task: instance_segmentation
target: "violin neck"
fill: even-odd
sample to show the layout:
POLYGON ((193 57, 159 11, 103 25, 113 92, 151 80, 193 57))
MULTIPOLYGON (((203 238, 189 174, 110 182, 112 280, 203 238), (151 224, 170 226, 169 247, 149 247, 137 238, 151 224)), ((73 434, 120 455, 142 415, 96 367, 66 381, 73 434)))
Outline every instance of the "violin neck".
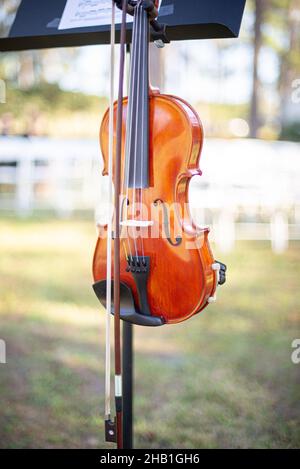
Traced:
POLYGON ((130 81, 128 101, 128 110, 126 140, 126 174, 125 183, 127 188, 141 189, 149 187, 149 20, 146 12, 140 4, 135 8, 131 54, 130 73, 130 81))

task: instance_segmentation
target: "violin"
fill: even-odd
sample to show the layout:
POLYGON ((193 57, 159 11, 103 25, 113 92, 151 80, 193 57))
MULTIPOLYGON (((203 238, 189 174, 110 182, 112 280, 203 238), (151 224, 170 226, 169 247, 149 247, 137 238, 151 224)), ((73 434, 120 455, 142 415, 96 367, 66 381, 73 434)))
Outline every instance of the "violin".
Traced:
MULTIPOLYGON (((149 86, 149 13, 146 6, 155 2, 140 0, 129 4, 134 15, 131 52, 129 92, 122 102, 122 107, 120 216, 119 220, 120 236, 120 298, 121 318, 142 325, 154 326, 180 323, 197 314, 216 299, 216 288, 225 281, 225 266, 215 260, 209 242, 209 228, 196 225, 189 210, 189 185, 192 178, 203 174, 199 168, 204 136, 200 118, 192 106, 180 97, 163 94, 149 86)), ((101 225, 93 260, 94 288, 99 299, 105 305, 107 262, 107 225, 101 225)), ((109 109, 102 119, 100 131, 100 144, 104 163, 103 175, 108 175, 109 133, 109 109)), ((115 174, 117 102, 114 106, 114 156, 113 171, 115 174)), ((114 234, 112 233, 112 253, 114 250, 114 234)), ((112 269, 112 283, 114 278, 112 269)))

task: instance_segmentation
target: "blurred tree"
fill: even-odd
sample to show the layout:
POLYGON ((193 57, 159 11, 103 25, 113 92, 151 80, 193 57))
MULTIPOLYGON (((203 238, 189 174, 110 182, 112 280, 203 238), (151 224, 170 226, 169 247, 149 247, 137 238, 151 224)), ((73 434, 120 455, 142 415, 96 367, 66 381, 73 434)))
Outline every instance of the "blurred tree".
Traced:
POLYGON ((9 31, 10 28, 14 19, 16 12, 21 0, 1 0, 0 9, 0 37, 2 36, 3 37, 8 35, 9 31))
MULTIPOLYGON (((0 65, 0 73, 5 77, 6 81, 11 82, 13 85, 25 90, 44 82, 45 81, 56 81, 62 74, 66 72, 72 60, 74 60, 78 54, 78 49, 72 48, 64 49, 42 50, 37 51, 11 52, 8 54, 2 54, 0 65)), ((18 7, 21 0, 0 0, 0 37, 7 35, 12 24, 18 7)))
POLYGON ((250 110, 249 117, 251 137, 257 137, 259 128, 263 124, 262 119, 263 95, 263 86, 260 75, 260 54, 263 47, 269 48, 276 55, 278 64, 278 75, 277 88, 279 99, 279 117, 282 127, 289 118, 289 113, 291 101, 292 85, 293 80, 300 74, 300 0, 252 0, 252 7, 254 15, 253 40, 253 55, 252 86, 250 110))
POLYGON ((252 76, 252 88, 249 120, 250 126, 250 136, 256 139, 258 130, 260 125, 259 108, 260 92, 259 65, 259 57, 262 45, 262 26, 265 18, 267 3, 268 0, 254 0, 254 15, 253 46, 253 53, 252 76))
POLYGON ((286 18, 286 34, 287 39, 285 45, 280 54, 280 73, 279 77, 278 88, 280 95, 280 117, 282 126, 284 126, 286 122, 292 120, 289 115, 289 110, 292 103, 291 94, 292 96, 292 84, 295 79, 300 77, 300 0, 290 0, 286 18))

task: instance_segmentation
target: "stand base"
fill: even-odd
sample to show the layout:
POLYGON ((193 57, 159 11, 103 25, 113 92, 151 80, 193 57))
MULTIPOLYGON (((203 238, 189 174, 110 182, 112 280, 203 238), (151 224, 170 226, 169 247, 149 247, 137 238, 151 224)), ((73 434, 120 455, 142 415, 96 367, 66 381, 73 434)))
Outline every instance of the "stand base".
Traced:
MULTIPOLYGON (((128 322, 132 324, 143 326, 152 327, 157 327, 163 325, 164 323, 163 319, 155 316, 146 315, 138 311, 136 307, 131 289, 122 282, 120 285, 120 299, 121 303, 120 314, 121 319, 128 322)), ((95 293, 101 304, 106 308, 106 281, 99 281, 94 284, 93 287, 95 293)), ((113 303, 112 304, 112 314, 114 314, 113 303)), ((113 287, 113 281, 112 284, 113 287)))

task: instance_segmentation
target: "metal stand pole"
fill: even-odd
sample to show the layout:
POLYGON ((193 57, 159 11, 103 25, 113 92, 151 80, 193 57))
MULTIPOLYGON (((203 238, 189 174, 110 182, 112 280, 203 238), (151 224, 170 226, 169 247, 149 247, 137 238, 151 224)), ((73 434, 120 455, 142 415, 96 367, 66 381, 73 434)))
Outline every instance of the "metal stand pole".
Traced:
POLYGON ((133 357, 133 325, 123 320, 123 374, 123 443, 123 449, 133 449, 133 357))

